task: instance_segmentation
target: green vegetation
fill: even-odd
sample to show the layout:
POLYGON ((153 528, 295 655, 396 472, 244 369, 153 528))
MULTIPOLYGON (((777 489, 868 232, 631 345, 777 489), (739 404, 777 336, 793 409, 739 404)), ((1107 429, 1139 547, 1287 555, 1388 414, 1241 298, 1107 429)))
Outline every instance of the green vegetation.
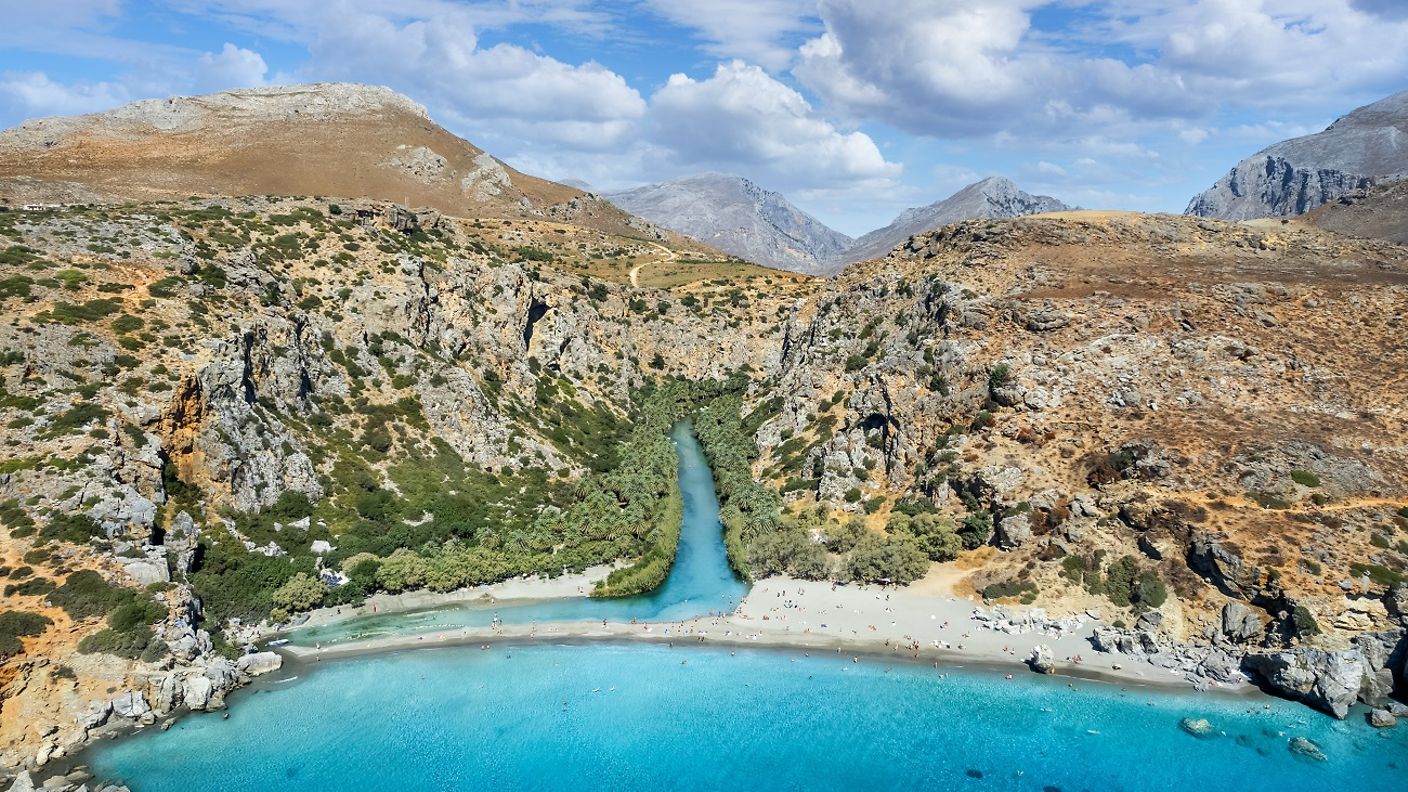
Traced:
POLYGON ((321 604, 329 592, 328 586, 319 578, 300 571, 290 577, 273 593, 271 599, 274 605, 272 615, 275 621, 286 621, 288 614, 309 610, 321 604))
POLYGON ((1308 488, 1319 488, 1321 485, 1321 481, 1316 475, 1309 471, 1301 469, 1291 470, 1290 477, 1295 483, 1308 488))
POLYGON ((23 652, 22 637, 31 637, 40 635, 52 622, 49 618, 37 613, 17 611, 0 611, 0 658, 15 656, 23 652))
POLYGON ((929 569, 929 558, 916 540, 906 535, 887 537, 868 532, 858 540, 849 557, 846 566, 850 579, 865 583, 891 583, 906 585, 923 576, 929 569))
POLYGON ((983 589, 982 594, 985 599, 992 600, 1015 597, 1019 598, 1023 603, 1028 604, 1033 603, 1040 592, 1035 583, 1029 580, 1007 580, 988 585, 983 589))
POLYGON ((941 562, 953 560, 964 548, 964 541, 952 519, 931 513, 922 513, 912 516, 899 510, 892 512, 886 529, 894 536, 909 536, 930 560, 941 562))

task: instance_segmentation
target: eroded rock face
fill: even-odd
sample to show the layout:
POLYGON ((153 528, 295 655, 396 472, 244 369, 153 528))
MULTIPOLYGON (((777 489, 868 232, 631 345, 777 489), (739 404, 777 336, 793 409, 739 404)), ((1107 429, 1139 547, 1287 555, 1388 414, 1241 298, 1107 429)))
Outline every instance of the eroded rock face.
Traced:
POLYGON ((1251 608, 1238 601, 1233 601, 1226 604, 1222 610, 1221 619, 1222 634, 1235 643, 1247 642, 1261 635, 1264 628, 1261 620, 1251 608))
POLYGON ((1357 649, 1332 652, 1313 648, 1298 648, 1274 653, 1249 655, 1244 662, 1247 667, 1255 672, 1278 694, 1301 701, 1343 719, 1358 698, 1367 667, 1364 657, 1357 649))

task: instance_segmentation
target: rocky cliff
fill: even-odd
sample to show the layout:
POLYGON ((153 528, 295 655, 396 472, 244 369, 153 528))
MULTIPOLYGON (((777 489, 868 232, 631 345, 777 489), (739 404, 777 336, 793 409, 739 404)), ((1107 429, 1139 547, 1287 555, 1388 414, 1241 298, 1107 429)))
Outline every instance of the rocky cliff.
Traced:
POLYGON ((1301 215, 1354 190, 1359 190, 1376 183, 1408 178, 1408 90, 1352 111, 1322 132, 1275 144, 1239 163, 1210 189, 1192 199, 1186 214, 1230 220, 1301 215))
POLYGON ((969 185, 951 196, 927 206, 904 210, 889 226, 865 234, 832 259, 832 269, 839 269, 843 265, 871 259, 881 258, 913 236, 964 220, 1009 218, 1070 209, 1056 198, 1029 194, 1019 189, 1015 183, 1003 177, 991 177, 969 185))
POLYGON ((746 179, 719 174, 703 174, 666 183, 650 185, 605 195, 610 201, 625 210, 749 261, 775 268, 810 274, 822 272, 830 261, 850 244, 850 238, 833 230, 791 204, 779 193, 764 190, 746 179))

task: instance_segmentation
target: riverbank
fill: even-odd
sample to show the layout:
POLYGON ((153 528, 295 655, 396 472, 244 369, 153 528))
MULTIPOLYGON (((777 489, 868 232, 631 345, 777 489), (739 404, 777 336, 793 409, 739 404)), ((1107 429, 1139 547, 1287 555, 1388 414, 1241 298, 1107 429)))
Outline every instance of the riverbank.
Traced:
POLYGON ((592 566, 582 572, 565 574, 554 578, 524 577, 448 592, 421 590, 394 594, 380 593, 368 596, 362 605, 320 608, 311 612, 295 629, 329 626, 364 616, 418 612, 470 604, 493 604, 502 601, 538 600, 588 596, 596 583, 624 564, 592 566))
MULTIPOLYGON (((1055 674, 1079 678, 1099 678, 1131 685, 1193 688, 1183 674, 1131 656, 1095 652, 1089 640, 1100 623, 1090 618, 1071 620, 1059 635, 1055 628, 1015 634, 995 629, 993 614, 974 602, 945 591, 945 586, 923 585, 901 589, 772 578, 755 585, 733 614, 661 622, 581 621, 465 627, 350 640, 324 646, 282 646, 279 651, 304 662, 434 646, 481 645, 502 641, 620 640, 765 647, 899 657, 950 666, 983 665, 1011 673, 1026 672, 1026 662, 1038 646, 1048 647, 1055 674)), ((496 604, 522 597, 542 596, 547 587, 512 581, 456 595, 424 595, 377 605, 376 613, 415 602, 431 608, 490 597, 496 604)), ((344 609, 342 614, 317 613, 319 627, 355 618, 365 609, 344 609)), ((1018 619, 1031 611, 1016 605, 1005 610, 1018 619)), ((558 582, 554 589, 572 591, 572 580, 558 582)), ((1250 685, 1235 685, 1226 689, 1254 691, 1250 685)))

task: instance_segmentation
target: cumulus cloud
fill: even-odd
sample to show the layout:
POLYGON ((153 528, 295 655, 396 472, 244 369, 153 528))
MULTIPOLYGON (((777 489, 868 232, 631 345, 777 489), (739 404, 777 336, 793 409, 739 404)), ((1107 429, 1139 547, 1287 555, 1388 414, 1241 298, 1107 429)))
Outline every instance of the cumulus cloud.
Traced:
POLYGON ((0 74, 0 107, 6 115, 18 119, 42 116, 80 114, 108 108, 128 100, 128 94, 122 86, 109 82, 100 82, 65 84, 54 81, 42 72, 0 74))
POLYGON ((820 12, 825 32, 804 44, 793 74, 838 113, 884 121, 914 133, 945 138, 1016 131, 1032 137, 1155 122, 1179 131, 1227 106, 1298 107, 1310 102, 1342 101, 1345 90, 1372 90, 1408 72, 1408 24, 1387 22, 1341 0, 1132 0, 1087 2, 1089 23, 1048 30, 1033 27, 1033 14, 1046 0, 994 0, 980 4, 957 0, 895 0, 879 5, 862 0, 821 0, 820 12), (1092 54, 1111 42, 1127 45, 1138 56, 1124 60, 1092 54))
POLYGON ((192 86, 198 93, 240 87, 256 86, 264 82, 268 67, 262 56, 254 51, 236 46, 227 42, 219 53, 205 53, 199 56, 192 86))
POLYGON ((900 166, 887 162, 872 139, 862 132, 844 132, 817 114, 801 94, 766 74, 761 68, 736 61, 719 65, 712 76, 701 81, 677 73, 651 97, 650 136, 657 145, 668 148, 675 163, 703 168, 740 169, 762 175, 774 183, 794 187, 815 187, 847 181, 886 180, 899 176, 900 166))
POLYGON ((791 63, 796 53, 796 46, 789 41, 795 36, 814 32, 817 27, 815 19, 816 0, 714 0, 705 4, 694 0, 647 0, 648 7, 671 22, 693 30, 705 41, 704 51, 723 58, 740 58, 773 70, 781 69, 791 63))
POLYGON ((621 76, 592 61, 575 66, 509 43, 481 48, 470 14, 447 8, 430 17, 399 21, 371 12, 349 13, 344 9, 319 19, 311 30, 310 61, 300 70, 311 78, 323 80, 355 80, 389 85, 412 95, 441 113, 479 131, 498 125, 498 135, 507 127, 545 141, 550 140, 589 148, 615 145, 645 111, 644 99, 621 76))

